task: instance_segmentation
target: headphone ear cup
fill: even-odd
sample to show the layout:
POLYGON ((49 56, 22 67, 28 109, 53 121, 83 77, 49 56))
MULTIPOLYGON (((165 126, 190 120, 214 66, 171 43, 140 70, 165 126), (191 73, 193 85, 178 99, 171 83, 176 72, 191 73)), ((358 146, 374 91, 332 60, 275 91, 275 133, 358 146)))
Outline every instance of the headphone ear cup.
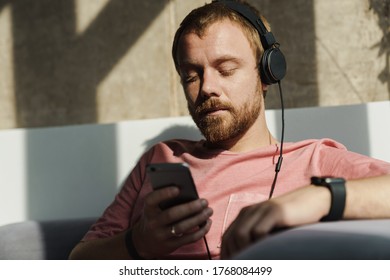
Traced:
POLYGON ((271 48, 266 50, 265 50, 261 59, 259 67, 260 71, 260 76, 262 80, 262 83, 269 85, 276 83, 282 79, 283 79, 286 73, 286 61, 284 56, 282 52, 277 48, 271 48))

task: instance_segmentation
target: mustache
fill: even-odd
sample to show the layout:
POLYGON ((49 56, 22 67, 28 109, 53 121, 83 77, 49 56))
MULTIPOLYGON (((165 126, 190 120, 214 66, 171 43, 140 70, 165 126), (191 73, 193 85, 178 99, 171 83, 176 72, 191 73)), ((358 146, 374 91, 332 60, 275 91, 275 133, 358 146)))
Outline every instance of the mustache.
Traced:
POLYGON ((230 102, 222 101, 215 99, 208 99, 200 104, 195 108, 195 112, 198 116, 201 115, 206 114, 209 112, 215 111, 218 110, 226 110, 230 111, 233 110, 233 107, 231 103, 230 102))

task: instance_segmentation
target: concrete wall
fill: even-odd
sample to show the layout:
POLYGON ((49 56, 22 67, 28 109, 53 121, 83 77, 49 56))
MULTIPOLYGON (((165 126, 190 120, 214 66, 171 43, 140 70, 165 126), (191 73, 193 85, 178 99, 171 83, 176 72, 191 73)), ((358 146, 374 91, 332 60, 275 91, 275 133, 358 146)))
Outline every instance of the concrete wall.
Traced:
MULTIPOLYGON (((56 126, 89 123, 109 123, 125 120, 187 115, 186 105, 170 56, 172 37, 181 19, 193 8, 203 4, 206 0, 72 0, 0 0, 0 129, 56 126)), ((260 8, 271 23, 275 34, 288 61, 288 73, 283 85, 286 106, 290 108, 299 107, 349 104, 390 99, 389 67, 389 12, 390 0, 312 0, 251 0, 253 4, 260 8)), ((273 87, 267 99, 267 108, 279 108, 277 89, 273 87)))

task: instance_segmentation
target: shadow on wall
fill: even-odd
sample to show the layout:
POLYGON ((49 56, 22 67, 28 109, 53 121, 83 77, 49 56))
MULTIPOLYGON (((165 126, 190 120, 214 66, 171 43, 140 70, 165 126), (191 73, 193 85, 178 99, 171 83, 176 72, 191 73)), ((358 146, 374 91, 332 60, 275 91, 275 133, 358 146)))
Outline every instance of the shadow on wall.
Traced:
POLYGON ((370 0, 370 8, 377 14, 378 18, 378 24, 381 29, 383 33, 382 40, 374 45, 373 48, 378 48, 378 56, 385 56, 386 63, 385 67, 379 75, 378 78, 382 83, 387 83, 388 93, 390 99, 390 0, 370 0))
POLYGON ((168 1, 111 0, 107 4, 83 33, 78 34, 76 28, 76 12, 75 1, 63 0, 58 1, 46 0, 11 0, 12 7, 14 50, 14 69, 17 119, 19 127, 51 126, 84 123, 94 123, 96 119, 96 89, 99 84, 145 31, 151 23, 164 8, 168 1))
POLYGON ((203 137, 199 130, 196 126, 179 125, 175 125, 164 130, 159 134, 155 137, 151 139, 144 142, 145 150, 146 151, 152 147, 155 144, 161 141, 173 139, 181 139, 198 140, 203 139, 203 137))
POLYGON ((28 159, 26 163, 27 177, 27 217, 31 220, 46 220, 96 216, 110 203, 117 190, 116 126, 111 124, 109 125, 89 126, 85 125, 53 128, 29 129, 26 135, 28 139, 27 145, 28 159))
MULTIPOLYGON (((10 4, 12 8, 14 51, 14 68, 17 123, 17 127, 32 127, 64 125, 86 123, 94 123, 97 117, 96 100, 96 89, 99 84, 132 46, 170 1, 107 0, 107 4, 83 33, 77 34, 76 0, 60 0, 56 1, 46 0, 0 0, 0 8, 6 4, 10 4)), ((285 99, 287 108, 299 105, 299 107, 316 106, 318 102, 318 94, 316 72, 315 34, 313 1, 301 0, 294 1, 282 0, 266 0, 260 1, 252 1, 269 20, 288 62, 288 72, 283 82, 284 90, 288 93, 285 99), (291 94, 294 93, 294 101, 291 94)), ((281 107, 278 98, 276 87, 271 87, 267 102, 268 109, 281 107)))
POLYGON ((1 11, 3 7, 7 4, 9 4, 10 0, 0 0, 0 9, 1 11))
MULTIPOLYGON (((297 109, 293 109, 286 111, 285 119, 286 125, 286 129, 285 133, 286 141, 291 142, 307 139, 312 139, 331 138, 345 145, 348 150, 366 155, 370 155, 370 140, 369 135, 368 112, 365 104, 351 106, 340 106, 321 108, 311 107, 313 108, 305 108, 301 110, 297 109)), ((281 118, 279 112, 277 112, 276 119, 278 130, 278 137, 280 140, 280 128, 281 118)))
MULTIPOLYGON (((287 62, 287 73, 282 82, 284 94, 284 102, 286 108, 297 107, 308 107, 317 106, 319 102, 318 92, 317 77, 316 51, 315 40, 316 36, 315 31, 315 24, 314 1, 300 0, 291 1, 287 0, 265 0, 257 2, 253 1, 260 11, 269 21, 276 39, 281 45, 280 47, 286 58, 287 62)), ((278 89, 276 85, 270 87, 266 100, 266 109, 280 108, 280 103, 278 89)))

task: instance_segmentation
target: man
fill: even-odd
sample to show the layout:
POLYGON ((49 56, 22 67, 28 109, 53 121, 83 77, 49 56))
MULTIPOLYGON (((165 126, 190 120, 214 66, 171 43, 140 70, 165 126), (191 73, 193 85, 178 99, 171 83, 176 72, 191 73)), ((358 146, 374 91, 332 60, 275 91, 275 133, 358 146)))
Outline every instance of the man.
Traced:
POLYGON ((184 20, 176 34, 173 46, 173 58, 182 82, 190 114, 206 139, 201 141, 173 140, 158 144, 142 156, 113 202, 72 252, 71 258, 136 259, 175 258, 229 258, 256 241, 264 237, 274 229, 317 222, 324 218, 338 219, 375 218, 390 217, 390 203, 382 198, 390 196, 390 171, 390 164, 349 152, 340 144, 328 139, 315 141, 309 140, 296 143, 286 143, 283 152, 284 161, 272 199, 268 200, 275 171, 280 145, 268 130, 265 118, 264 97, 267 86, 259 74, 258 63, 264 51, 258 33, 249 22, 221 2, 207 4, 191 12, 184 20), (159 204, 178 195, 179 189, 174 186, 153 191, 146 173, 146 164, 158 162, 186 162, 190 167, 200 199, 162 210, 159 204), (345 181, 346 199, 343 193, 336 198, 332 188, 312 186, 311 176, 325 176, 344 177, 345 181))

